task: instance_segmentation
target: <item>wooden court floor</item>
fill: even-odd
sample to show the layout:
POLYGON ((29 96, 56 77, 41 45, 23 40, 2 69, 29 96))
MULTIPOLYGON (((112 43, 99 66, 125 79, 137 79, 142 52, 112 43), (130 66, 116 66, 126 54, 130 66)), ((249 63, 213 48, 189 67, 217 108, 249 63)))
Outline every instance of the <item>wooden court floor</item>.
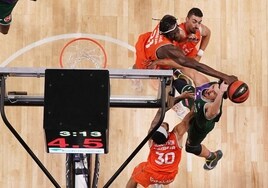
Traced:
MULTIPOLYGON (((105 49, 107 56, 107 68, 127 69, 132 66, 135 59, 134 46, 139 34, 153 29, 157 23, 151 18, 160 18, 166 14, 174 14, 180 23, 184 20, 189 9, 193 7, 199 7, 204 12, 203 23, 211 29, 212 35, 209 44, 201 61, 220 71, 237 76, 248 84, 250 88, 250 97, 244 104, 235 104, 225 100, 223 116, 217 126, 204 142, 211 150, 222 149, 224 156, 216 168, 208 172, 202 169, 204 160, 192 155, 187 155, 184 150, 179 172, 174 182, 166 187, 173 188, 177 187, 186 188, 268 188, 268 140, 267 133, 268 111, 268 14, 268 0, 255 1, 251 0, 223 0, 213 1, 201 0, 197 1, 193 0, 186 1, 180 0, 116 0, 112 1, 102 0, 98 1, 88 0, 37 0, 36 2, 28 0, 20 0, 13 11, 13 21, 8 35, 0 35, 1 52, 0 59, 0 67, 37 67, 60 68, 59 55, 65 43, 78 36, 89 36, 100 43, 105 49)), ((145 137, 156 109, 142 109, 110 108, 110 140, 109 153, 100 156, 100 165, 99 188, 104 185, 145 137)), ((0 188, 49 188, 53 186, 48 179, 7 128, 1 118, 0 123, 0 188)), ((65 188, 65 154, 49 154, 45 152, 43 122, 43 107, 6 107, 6 113, 9 121, 61 186, 65 188)), ((133 169, 138 163, 146 160, 148 149, 146 144, 129 164, 115 180, 110 187, 115 188, 125 187, 133 169)), ((44 86, 42 80, 30 79, 8 79, 9 90, 19 90, 42 94, 44 86)), ((171 111, 165 118, 171 125, 180 121, 171 111)), ((113 86, 115 92, 125 89, 126 85, 118 83, 113 86)), ((139 93, 130 90, 128 95, 139 95, 139 93)), ((150 88, 151 84, 143 84, 146 89, 150 88)))

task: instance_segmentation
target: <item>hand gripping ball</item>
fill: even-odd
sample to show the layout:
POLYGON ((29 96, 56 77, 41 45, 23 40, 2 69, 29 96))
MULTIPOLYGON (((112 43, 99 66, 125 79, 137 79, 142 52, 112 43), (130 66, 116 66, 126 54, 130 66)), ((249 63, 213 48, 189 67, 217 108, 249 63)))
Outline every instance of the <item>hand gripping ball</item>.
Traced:
POLYGON ((228 97, 232 102, 237 103, 242 103, 246 101, 248 99, 249 95, 249 89, 248 85, 244 82, 240 80, 238 80, 230 84, 227 91, 228 97))

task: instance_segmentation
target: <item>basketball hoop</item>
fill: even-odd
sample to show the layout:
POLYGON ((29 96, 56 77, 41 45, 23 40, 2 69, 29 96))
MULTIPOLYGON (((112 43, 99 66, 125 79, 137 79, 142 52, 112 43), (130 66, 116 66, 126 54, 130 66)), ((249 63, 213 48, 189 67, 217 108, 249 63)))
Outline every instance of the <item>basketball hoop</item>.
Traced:
POLYGON ((68 42, 63 48, 60 55, 60 66, 63 68, 106 68, 107 62, 107 56, 105 51, 101 44, 94 40, 89 38, 77 38, 68 42))

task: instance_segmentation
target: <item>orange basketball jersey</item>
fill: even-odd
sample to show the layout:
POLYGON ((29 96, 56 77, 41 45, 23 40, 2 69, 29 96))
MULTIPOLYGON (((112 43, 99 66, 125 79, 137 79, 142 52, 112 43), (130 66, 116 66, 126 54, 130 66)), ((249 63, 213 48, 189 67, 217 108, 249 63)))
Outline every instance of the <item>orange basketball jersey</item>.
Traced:
POLYGON ((185 32, 186 36, 186 38, 182 39, 181 38, 181 42, 175 42, 174 44, 180 48, 187 57, 192 57, 192 58, 196 57, 196 56, 198 52, 196 48, 197 44, 199 43, 201 39, 201 35, 200 30, 197 30, 194 36, 194 37, 189 38, 187 37, 191 34, 189 33, 187 33, 185 25, 185 23, 181 23, 180 25, 179 23, 179 28, 185 32))
POLYGON ((178 144, 176 134, 170 131, 168 140, 165 144, 159 145, 153 143, 151 147, 150 148, 150 153, 148 157, 148 164, 155 172, 159 172, 163 171, 167 173, 168 172, 170 173, 179 171, 178 170, 178 166, 180 162, 181 158, 181 149, 178 144))
MULTIPOLYGON (((136 60, 135 65, 137 69, 147 69, 148 64, 152 61, 158 59, 156 53, 157 49, 164 45, 172 44, 172 42, 162 35, 160 35, 159 30, 159 23, 152 32, 148 32, 140 35, 137 42, 135 46, 136 50, 136 60)), ((158 69, 169 69, 169 67, 158 67, 158 69)))

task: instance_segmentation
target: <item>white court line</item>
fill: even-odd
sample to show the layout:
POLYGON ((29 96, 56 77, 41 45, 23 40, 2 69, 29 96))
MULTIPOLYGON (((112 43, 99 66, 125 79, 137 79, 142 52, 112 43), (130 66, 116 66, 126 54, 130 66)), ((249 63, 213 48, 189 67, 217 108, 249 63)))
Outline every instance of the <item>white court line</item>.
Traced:
POLYGON ((190 153, 186 153, 187 167, 187 172, 192 172, 192 154, 190 153))
POLYGON ((19 50, 6 59, 1 65, 0 63, 0 67, 5 67, 15 59, 24 53, 34 48, 42 45, 47 43, 63 39, 74 38, 85 37, 89 38, 102 40, 110 42, 118 45, 128 49, 129 50, 135 52, 135 47, 132 46, 125 42, 113 38, 108 36, 92 34, 80 33, 72 33, 68 34, 63 34, 50 37, 46 38, 40 40, 30 44, 19 50))

